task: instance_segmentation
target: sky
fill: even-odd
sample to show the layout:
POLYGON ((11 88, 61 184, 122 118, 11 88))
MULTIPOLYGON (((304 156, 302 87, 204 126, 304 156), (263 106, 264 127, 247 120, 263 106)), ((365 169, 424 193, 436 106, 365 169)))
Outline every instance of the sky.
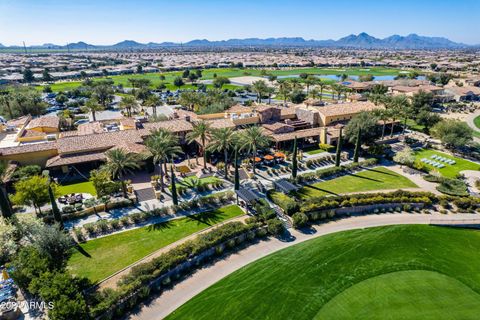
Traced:
POLYGON ((406 35, 412 33, 429 36, 443 36, 455 41, 470 44, 480 44, 480 25, 479 20, 480 0, 325 0, 241 0, 237 1, 221 0, 135 0, 0 0, 0 43, 4 45, 21 45, 24 40, 28 46, 49 43, 61 45, 79 41, 95 44, 113 44, 126 39, 145 43, 166 41, 185 42, 195 39, 222 40, 233 38, 300 37, 307 39, 336 39, 348 35, 363 32, 381 38, 395 34, 406 35))

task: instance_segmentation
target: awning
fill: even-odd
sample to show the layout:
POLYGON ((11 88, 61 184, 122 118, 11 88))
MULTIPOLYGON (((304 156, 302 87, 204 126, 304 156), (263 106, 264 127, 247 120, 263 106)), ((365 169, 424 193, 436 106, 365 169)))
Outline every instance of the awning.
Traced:
POLYGON ((251 190, 245 188, 241 188, 238 190, 236 190, 236 193, 240 199, 241 199, 247 203, 251 204, 253 202, 261 198, 260 196, 251 190))
POLYGON ((284 193, 288 193, 294 191, 296 191, 300 188, 287 180, 285 179, 279 179, 281 180, 274 181, 274 185, 277 190, 282 192, 284 193))

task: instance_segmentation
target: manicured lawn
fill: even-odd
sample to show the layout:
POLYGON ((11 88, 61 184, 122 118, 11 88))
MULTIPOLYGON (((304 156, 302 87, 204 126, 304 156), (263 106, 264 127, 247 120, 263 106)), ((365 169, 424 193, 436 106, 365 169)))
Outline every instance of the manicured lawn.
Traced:
POLYGON ((213 285, 182 306, 169 316, 167 320, 186 319, 295 319, 299 320, 322 319, 391 319, 477 319, 480 311, 480 254, 480 231, 419 225, 403 225, 347 231, 328 235, 296 245, 261 259, 241 269, 213 285))
MULTIPOLYGON (((222 181, 222 179, 220 179, 214 176, 209 176, 211 177, 207 177, 198 179, 201 184, 207 184, 214 183, 222 181)), ((193 176, 189 176, 182 179, 182 181, 188 182, 187 181, 197 178, 193 176)))
MULTIPOLYGON (((407 127, 412 130, 422 132, 424 132, 425 127, 422 125, 417 124, 413 119, 407 119, 407 127)), ((387 131, 388 129, 390 127, 387 127, 387 131)))
POLYGON ((75 250, 68 262, 68 268, 76 275, 85 277, 95 282, 105 278, 110 275, 155 251, 187 236, 231 218, 243 215, 243 211, 237 205, 231 205, 217 210, 196 215, 136 229, 89 241, 80 245, 84 253, 75 250))
POLYGON ((298 195, 303 198, 342 194, 346 193, 368 191, 407 188, 413 188, 417 187, 414 183, 407 178, 396 173, 384 167, 375 167, 377 168, 370 169, 357 173, 310 185, 304 187, 298 191, 298 195))
POLYGON ((480 170, 480 165, 470 161, 460 158, 456 157, 440 152, 429 149, 423 149, 415 153, 416 159, 420 159, 425 158, 435 160, 430 158, 433 155, 438 155, 450 159, 455 160, 456 164, 453 165, 445 164, 445 167, 440 169, 429 165, 425 163, 426 166, 436 170, 446 177, 453 178, 460 172, 464 170, 480 170))
POLYGON ((478 116, 474 119, 474 123, 477 128, 480 129, 480 116, 478 116))
POLYGON ((59 191, 61 195, 63 195, 75 193, 88 193, 92 195, 97 195, 96 190, 92 182, 90 181, 84 181, 86 182, 82 182, 65 185, 60 185, 59 187, 59 191))
POLYGON ((307 148, 303 149, 303 152, 308 154, 311 155, 319 154, 327 151, 325 151, 325 150, 314 147, 312 148, 307 148))

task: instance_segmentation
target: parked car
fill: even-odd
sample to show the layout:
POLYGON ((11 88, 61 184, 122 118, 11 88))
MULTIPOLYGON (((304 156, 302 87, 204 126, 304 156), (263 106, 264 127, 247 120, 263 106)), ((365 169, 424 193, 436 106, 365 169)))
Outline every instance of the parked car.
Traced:
POLYGON ((75 120, 74 125, 78 126, 78 125, 87 123, 90 121, 87 119, 81 119, 76 121, 75 120))

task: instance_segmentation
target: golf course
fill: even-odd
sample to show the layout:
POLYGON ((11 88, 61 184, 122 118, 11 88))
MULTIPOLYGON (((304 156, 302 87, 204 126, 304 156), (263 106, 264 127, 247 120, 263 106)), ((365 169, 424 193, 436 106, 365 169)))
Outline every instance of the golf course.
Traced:
POLYGON ((354 230, 331 234, 298 244, 263 258, 233 273, 199 294, 171 314, 167 319, 371 319, 477 319, 480 311, 480 254, 480 231, 421 225, 398 225, 354 230))

